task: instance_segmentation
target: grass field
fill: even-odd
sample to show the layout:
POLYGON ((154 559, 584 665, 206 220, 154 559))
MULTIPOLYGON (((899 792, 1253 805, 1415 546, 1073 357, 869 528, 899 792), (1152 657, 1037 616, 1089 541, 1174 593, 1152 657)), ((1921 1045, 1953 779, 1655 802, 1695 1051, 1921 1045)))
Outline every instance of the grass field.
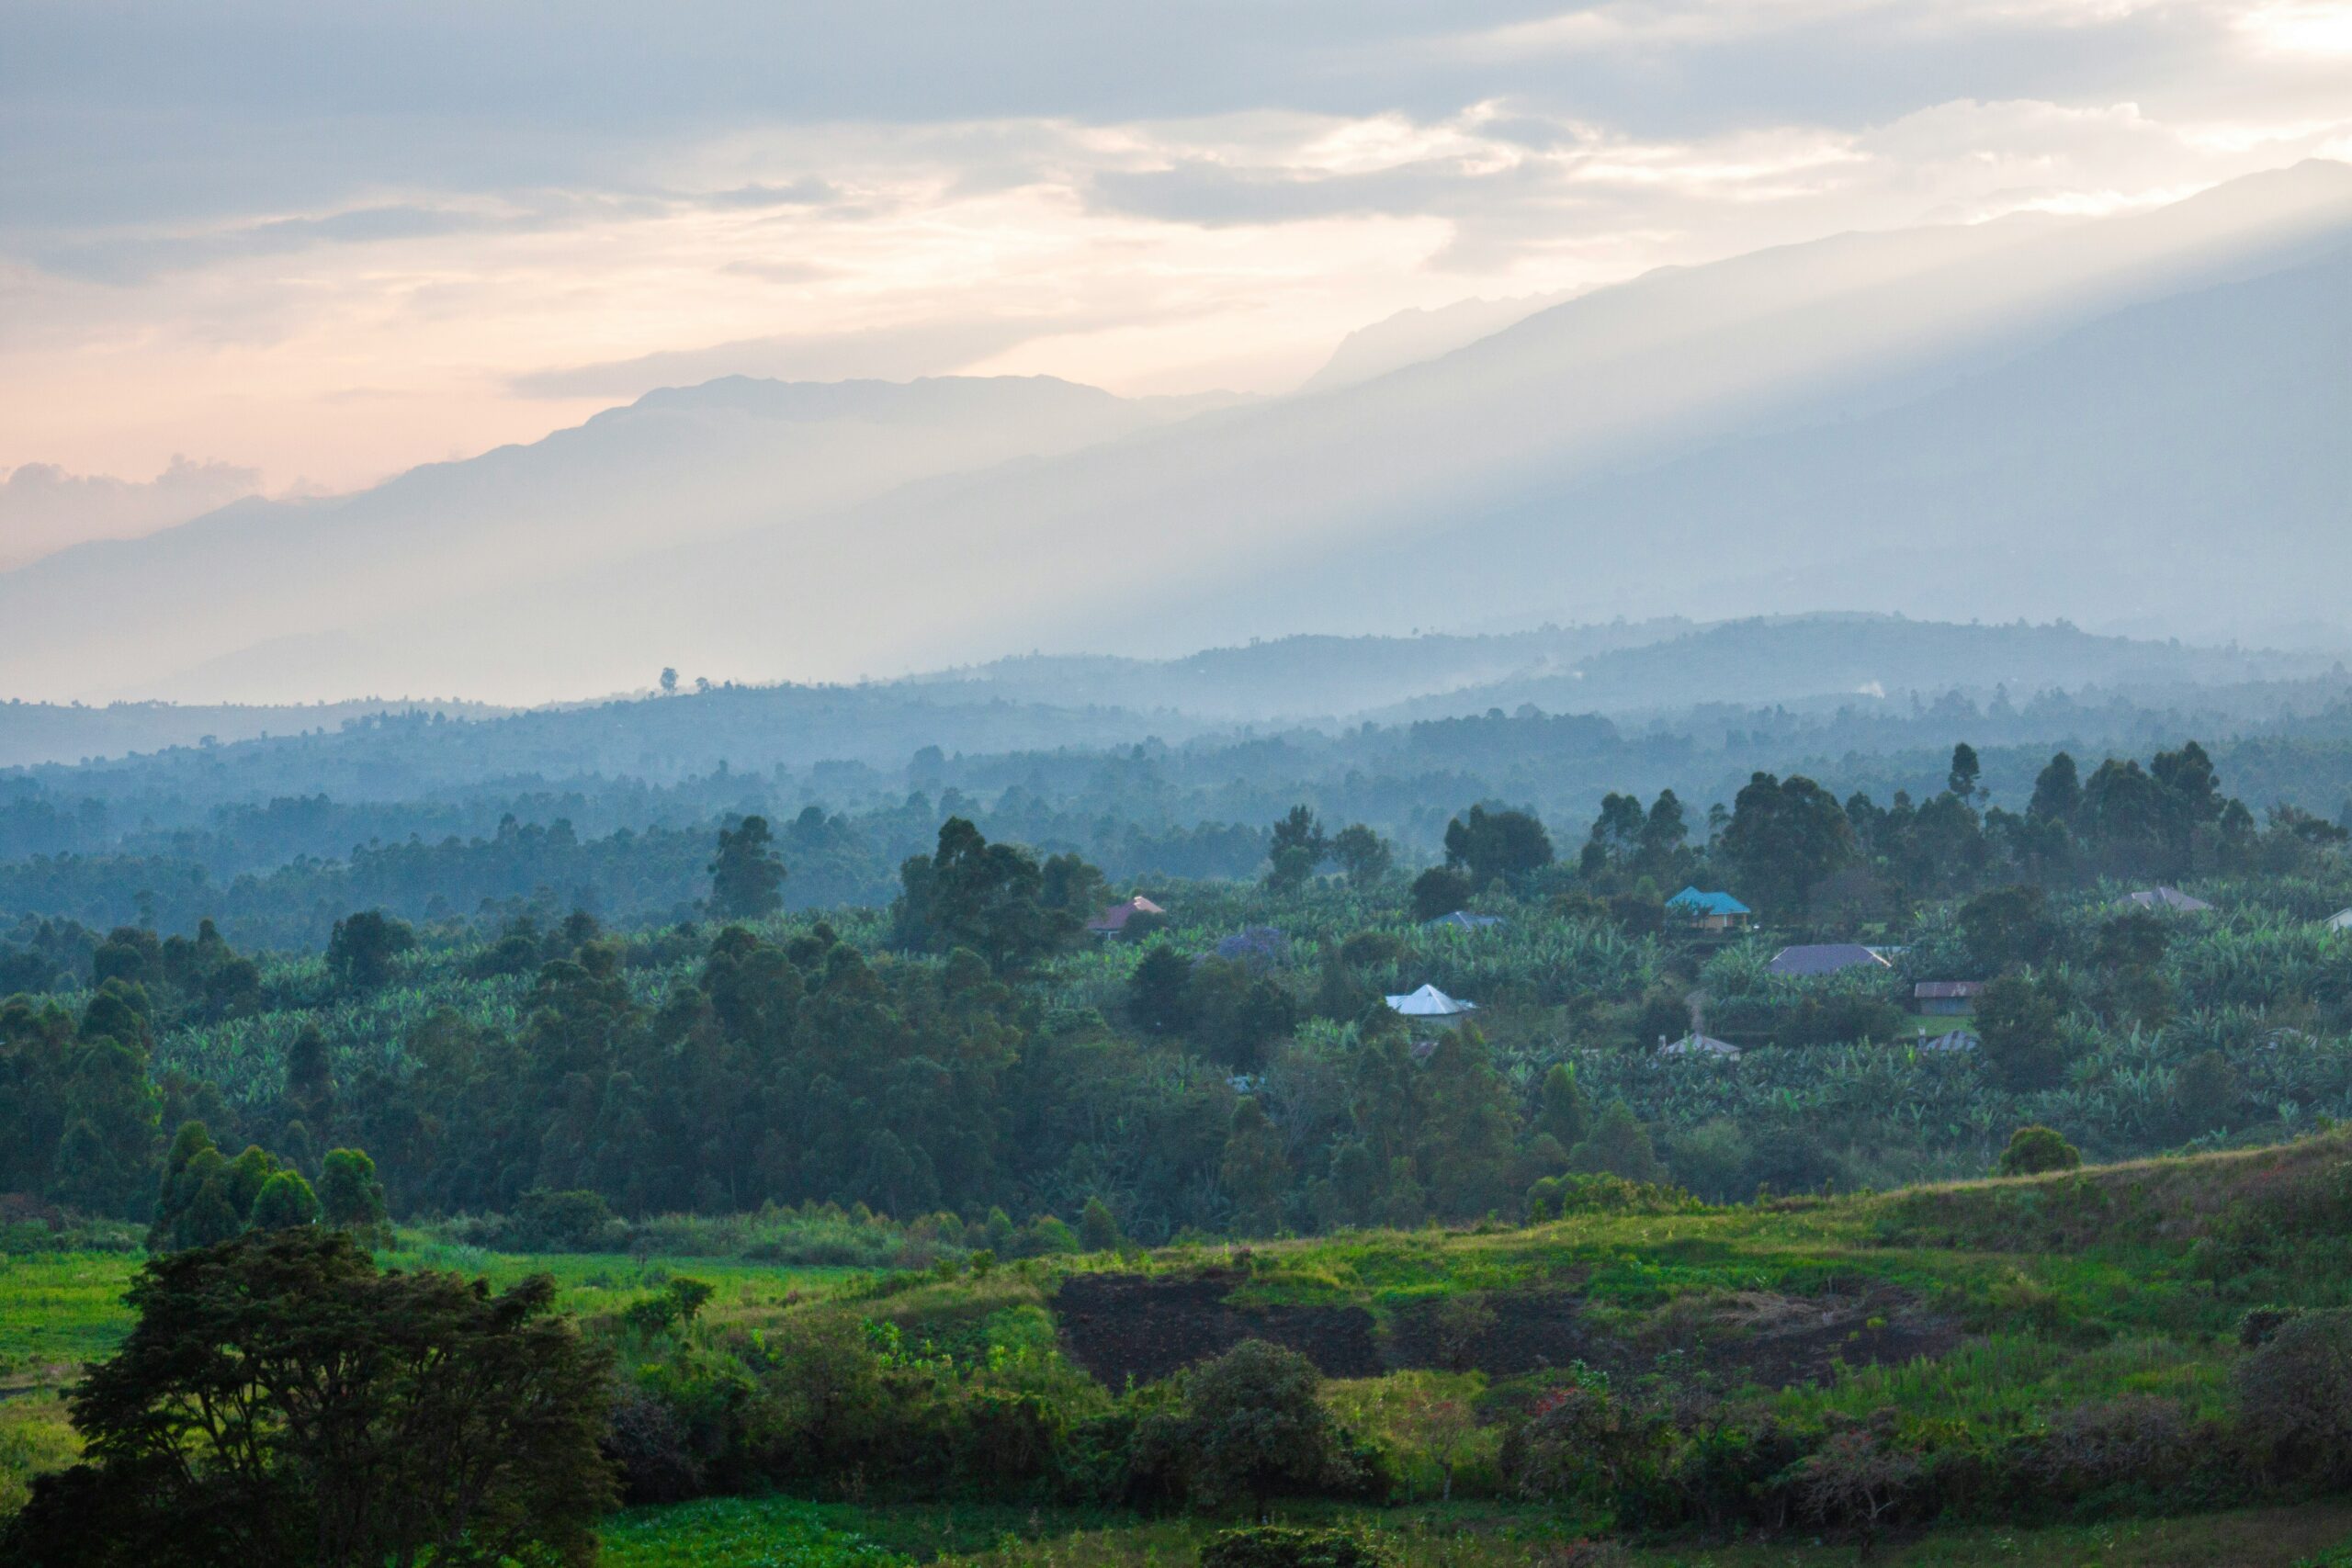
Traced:
MULTIPOLYGON (((1377 1510, 1309 1509, 1284 1516, 1284 1523, 1350 1524, 1391 1546, 1406 1568, 1841 1568, 1861 1560, 1897 1568, 1973 1568, 1980 1563, 2044 1568, 2290 1568, 2336 1555, 2352 1542, 2352 1505, 2324 1505, 2035 1529, 1958 1528, 1884 1540, 1864 1560, 1855 1545, 1792 1538, 1766 1542, 1580 1543, 1557 1516, 1537 1508, 1459 1505, 1377 1510)), ((779 1498, 714 1501, 628 1511, 606 1528, 604 1562, 610 1568, 890 1568, 931 1562, 952 1568, 1186 1568, 1220 1524, 1188 1518, 1144 1519, 1111 1515, 1030 1511, 984 1506, 861 1508, 779 1498)))

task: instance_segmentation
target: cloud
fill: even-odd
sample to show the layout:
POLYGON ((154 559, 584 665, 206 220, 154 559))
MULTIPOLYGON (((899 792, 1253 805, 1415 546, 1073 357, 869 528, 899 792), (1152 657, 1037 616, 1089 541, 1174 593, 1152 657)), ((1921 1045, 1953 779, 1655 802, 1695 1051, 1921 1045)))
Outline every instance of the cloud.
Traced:
POLYGON ((45 269, 75 277, 113 284, 141 283, 165 272, 186 270, 232 260, 292 254, 333 244, 360 244, 469 233, 514 225, 516 220, 479 212, 404 203, 357 208, 317 216, 284 217, 193 232, 119 233, 35 245, 29 256, 45 269))
POLYGON ((96 539, 134 537, 179 524, 260 490, 260 475, 254 469, 176 457, 153 480, 140 482, 96 475, 72 474, 51 463, 24 463, 0 478, 0 570, 12 569, 73 545, 96 539))
POLYGON ((1352 329, 1406 309, 1576 288, 1849 229, 2130 207, 2352 144, 2352 80, 2341 67, 2346 0, 683 0, 656 13, 604 10, 553 29, 535 7, 438 0, 392 9, 267 0, 198 8, 132 0, 130 11, 0 1, 0 464, 42 457, 96 471, 151 472, 175 448, 245 453, 279 486, 300 472, 354 484, 421 458, 532 435, 651 387, 725 374, 903 377, 961 369, 1061 375, 1129 391, 1292 386, 1352 329), (335 417, 334 390, 381 388, 379 418, 335 417))

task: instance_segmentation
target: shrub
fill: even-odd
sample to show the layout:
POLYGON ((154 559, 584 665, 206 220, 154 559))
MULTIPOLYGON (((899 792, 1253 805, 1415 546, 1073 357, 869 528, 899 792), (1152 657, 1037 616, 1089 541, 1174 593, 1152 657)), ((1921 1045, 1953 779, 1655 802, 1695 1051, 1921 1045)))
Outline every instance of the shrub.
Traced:
POLYGON ((1998 1174, 2005 1176, 2030 1175, 2075 1169, 2082 1164, 2079 1151, 2054 1130, 2038 1123, 2017 1129, 1998 1162, 1998 1174))
POLYGON ((1612 1395, 1603 1383, 1589 1382, 1572 1384, 1545 1396, 1531 1418, 1506 1437, 1501 1452, 1501 1467, 1511 1488, 1525 1498, 1578 1502, 1588 1506, 1611 1506, 1624 1491, 1645 1488, 1668 1453, 1672 1428, 1661 1415, 1612 1395))
POLYGON ((2234 1377, 2235 1405, 2241 1434, 2289 1471, 2335 1479, 2352 1470, 2352 1308, 2308 1312, 2278 1325, 2267 1340, 2240 1360, 2234 1377))
POLYGON ((1894 1521, 1918 1485, 1924 1470, 1917 1453, 1902 1443, 1897 1412, 1883 1408, 1861 1422, 1833 1416, 1831 1430, 1822 1445, 1799 1466, 1799 1495, 1807 1517, 1830 1529, 1849 1530, 1859 1536, 1866 1552, 1883 1528, 1894 1521))
POLYGON ((2177 1489, 2196 1465, 2199 1434, 2177 1401, 2137 1393, 2079 1404, 2053 1415, 2044 1431, 2024 1441, 2014 1462, 2017 1477, 2032 1490, 2059 1503, 2072 1503, 2100 1493, 2130 1487, 2158 1498, 2177 1489))
POLYGON ((1364 1476, 1346 1435, 1319 1400, 1321 1375, 1306 1356, 1254 1338, 1192 1370, 1183 1379, 1181 1407, 1148 1417, 1137 1427, 1135 1468, 1139 1480, 1177 1490, 1193 1507, 1215 1511, 1249 1500, 1260 1512, 1272 1495, 1351 1490, 1364 1476))
POLYGON ((620 1249, 627 1229, 613 1214, 603 1197, 592 1190, 552 1191, 537 1188, 524 1194, 503 1224, 493 1228, 494 1244, 509 1250, 590 1252, 620 1249))
POLYGON ((1340 1529, 1312 1529, 1263 1526, 1222 1531, 1203 1547, 1199 1560, 1202 1568, 1392 1568, 1396 1557, 1387 1547, 1359 1534, 1340 1529))

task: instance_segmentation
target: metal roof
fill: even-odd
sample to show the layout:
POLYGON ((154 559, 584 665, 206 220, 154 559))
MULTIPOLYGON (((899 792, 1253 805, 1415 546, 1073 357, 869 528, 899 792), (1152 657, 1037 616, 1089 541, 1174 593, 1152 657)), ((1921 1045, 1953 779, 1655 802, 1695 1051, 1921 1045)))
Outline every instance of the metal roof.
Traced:
POLYGON ((1889 966, 1885 959, 1869 947, 1854 943, 1793 945, 1781 950, 1767 964, 1768 971, 1780 976, 1826 976, 1861 965, 1889 966))
POLYGON ((1385 996, 1384 999, 1388 1007, 1402 1015, 1412 1017, 1436 1017, 1453 1016, 1475 1010, 1476 1003, 1451 998, 1432 985, 1426 984, 1408 994, 1385 996))
POLYGON ((1701 890, 1690 885, 1667 900, 1668 907, 1714 915, 1753 914, 1753 910, 1726 892, 1701 890))

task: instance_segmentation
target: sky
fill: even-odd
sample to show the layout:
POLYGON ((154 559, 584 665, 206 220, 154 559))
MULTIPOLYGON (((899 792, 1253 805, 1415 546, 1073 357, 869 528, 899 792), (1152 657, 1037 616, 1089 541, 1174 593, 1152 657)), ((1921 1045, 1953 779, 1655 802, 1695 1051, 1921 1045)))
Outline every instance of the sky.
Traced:
POLYGON ((1047 373, 1130 394, 1289 390, 1351 331, 1406 308, 1566 290, 1845 230, 2138 209, 2310 156, 2352 157, 2352 0, 1744 0, 1740 3, 1327 0, 571 4, 434 0, 395 6, 242 0, 204 6, 0 0, 0 570, 67 540, 159 527, 242 491, 329 492, 557 429, 651 388, 739 373, 800 378, 1047 373))

